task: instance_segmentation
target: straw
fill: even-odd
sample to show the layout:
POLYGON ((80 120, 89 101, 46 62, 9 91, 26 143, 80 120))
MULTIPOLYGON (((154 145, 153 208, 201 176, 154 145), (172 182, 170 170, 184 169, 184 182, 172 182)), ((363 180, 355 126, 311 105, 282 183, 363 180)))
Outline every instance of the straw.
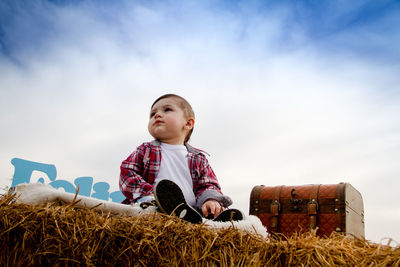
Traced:
POLYGON ((170 266, 335 266, 339 265, 354 266, 400 266, 400 248, 356 239, 333 233, 329 238, 321 238, 312 233, 293 236, 289 238, 277 236, 268 239, 235 228, 221 229, 212 229, 203 224, 194 225, 172 216, 161 214, 151 214, 133 217, 113 215, 92 209, 77 207, 72 204, 54 203, 37 206, 16 203, 14 196, 9 193, 0 198, 0 266, 170 266))

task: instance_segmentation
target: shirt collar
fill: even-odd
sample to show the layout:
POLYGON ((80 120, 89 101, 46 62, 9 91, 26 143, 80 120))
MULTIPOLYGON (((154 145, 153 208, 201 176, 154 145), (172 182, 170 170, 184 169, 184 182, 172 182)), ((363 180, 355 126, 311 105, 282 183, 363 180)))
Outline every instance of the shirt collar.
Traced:
MULTIPOLYGON (((185 143, 186 149, 187 147, 188 152, 195 154, 199 154, 202 153, 202 152, 207 154, 207 153, 201 150, 197 149, 193 147, 187 143, 185 143)), ((154 140, 150 143, 154 146, 161 146, 161 142, 158 140, 154 140)))

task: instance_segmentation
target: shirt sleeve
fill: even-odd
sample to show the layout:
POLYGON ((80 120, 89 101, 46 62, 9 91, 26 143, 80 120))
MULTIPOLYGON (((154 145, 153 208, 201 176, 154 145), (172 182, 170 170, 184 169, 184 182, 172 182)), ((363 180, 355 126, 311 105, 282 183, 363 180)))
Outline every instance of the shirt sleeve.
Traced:
POLYGON ((150 184, 143 178, 144 166, 143 160, 146 148, 143 143, 127 159, 123 161, 120 167, 121 170, 119 182, 119 186, 121 191, 126 198, 122 203, 127 204, 133 203, 137 199, 141 197, 149 194, 153 192, 153 186, 150 184))
POLYGON ((195 184, 196 206, 200 208, 206 200, 211 199, 217 200, 219 202, 225 207, 231 206, 232 201, 229 197, 222 194, 220 186, 216 176, 209 163, 207 159, 203 154, 199 154, 197 159, 198 163, 198 170, 199 176, 197 181, 195 184))

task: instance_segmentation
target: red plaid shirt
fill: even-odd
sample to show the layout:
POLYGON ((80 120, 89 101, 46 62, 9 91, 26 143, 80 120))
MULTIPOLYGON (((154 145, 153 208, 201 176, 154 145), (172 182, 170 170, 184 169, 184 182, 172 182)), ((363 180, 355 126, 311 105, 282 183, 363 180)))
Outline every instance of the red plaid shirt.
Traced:
MULTIPOLYGON (((125 160, 121 163, 121 172, 119 182, 120 191, 127 197, 122 203, 127 204, 133 203, 141 197, 151 194, 153 191, 153 185, 159 171, 161 162, 161 149, 160 142, 156 141, 143 143, 125 160)), ((193 189, 197 202, 202 202, 195 205, 200 208, 203 202, 210 198, 216 199, 224 206, 229 206, 232 202, 229 197, 222 195, 221 188, 213 171, 202 151, 194 148, 186 144, 188 151, 188 165, 193 182, 193 189), (207 191, 204 197, 200 197, 207 191)))

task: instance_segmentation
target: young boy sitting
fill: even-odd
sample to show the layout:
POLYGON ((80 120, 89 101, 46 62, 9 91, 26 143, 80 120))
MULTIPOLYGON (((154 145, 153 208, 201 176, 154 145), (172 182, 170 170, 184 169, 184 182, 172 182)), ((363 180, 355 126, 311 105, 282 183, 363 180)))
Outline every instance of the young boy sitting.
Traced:
POLYGON ((222 194, 220 186, 212 169, 202 151, 194 148, 188 144, 195 122, 195 117, 191 105, 182 97, 172 94, 160 96, 151 107, 150 116, 148 127, 149 132, 156 140, 144 143, 126 159, 122 163, 119 184, 121 192, 127 197, 122 203, 128 204, 155 201, 160 210, 169 214, 173 214, 192 223, 202 223, 202 216, 197 212, 200 211, 203 216, 219 221, 240 220, 244 217, 238 209, 225 209, 233 203, 230 198, 222 194))

